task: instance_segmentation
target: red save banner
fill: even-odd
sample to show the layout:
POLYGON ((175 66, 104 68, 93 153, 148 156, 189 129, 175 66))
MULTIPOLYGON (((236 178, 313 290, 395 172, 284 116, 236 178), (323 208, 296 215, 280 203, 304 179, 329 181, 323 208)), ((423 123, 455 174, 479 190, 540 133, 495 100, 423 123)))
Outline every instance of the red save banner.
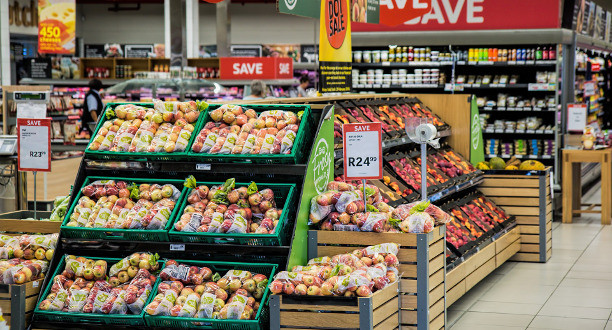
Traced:
POLYGON ((258 79, 289 79, 293 78, 293 60, 289 58, 250 57, 226 57, 220 59, 220 79, 243 79, 247 80, 258 79))
POLYGON ((516 0, 512 1, 492 0, 380 0, 380 25, 353 23, 353 32, 378 31, 437 31, 460 30, 511 29, 531 29, 560 28, 561 2, 557 0, 516 0), (407 21, 400 25, 394 26, 385 26, 391 24, 386 22, 394 20, 394 16, 402 17, 406 7, 411 8, 416 4, 431 1, 431 9, 423 15, 407 21))
POLYGON ((380 0, 380 15, 379 23, 389 26, 395 26, 403 24, 403 23, 424 15, 430 12, 432 8, 432 0, 380 0))

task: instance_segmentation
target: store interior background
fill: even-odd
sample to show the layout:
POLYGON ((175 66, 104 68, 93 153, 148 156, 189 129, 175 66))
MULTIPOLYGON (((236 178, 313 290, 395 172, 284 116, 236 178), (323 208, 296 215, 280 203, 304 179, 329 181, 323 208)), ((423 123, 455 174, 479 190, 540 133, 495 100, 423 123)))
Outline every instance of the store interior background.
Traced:
MULTIPOLYGON (((598 254, 610 246, 609 226, 601 226, 599 216, 575 218, 573 224, 560 224, 562 191, 560 183, 561 169, 552 171, 555 223, 552 232, 556 239, 553 257, 544 265, 509 262, 494 271, 479 284, 448 308, 447 323, 452 329, 543 328, 551 324, 558 328, 609 329, 612 325, 612 302, 609 298, 612 291, 607 287, 598 294, 591 286, 576 282, 583 280, 612 286, 603 277, 612 274, 612 267, 608 262, 598 265, 590 276, 587 269, 594 265, 598 254), (578 311, 576 317, 564 323, 563 318, 571 312, 571 301, 584 301, 595 297, 594 301, 578 311), (580 292, 588 286, 588 293, 580 292)), ((569 54, 581 60, 580 52, 586 53, 590 60, 601 58, 608 73, 600 75, 610 87, 612 43, 588 36, 580 36, 567 29, 527 30, 521 31, 441 31, 428 34, 416 32, 388 33, 386 37, 379 39, 354 33, 353 50, 384 50, 391 44, 402 46, 429 47, 442 51, 456 41, 451 48, 466 50, 471 47, 530 48, 554 48, 560 58, 569 54)), ((151 0, 145 1, 76 0, 76 17, 77 57, 85 57, 84 50, 86 44, 163 44, 167 42, 165 26, 164 1, 151 0)), ((230 40, 232 45, 292 44, 297 45, 316 45, 319 40, 319 22, 314 19, 278 13, 276 2, 262 1, 233 1, 229 4, 227 24, 231 24, 230 40)), ((575 67, 562 67, 558 64, 521 69, 521 75, 533 81, 538 71, 556 72, 560 78, 549 95, 555 98, 556 112, 539 115, 553 127, 548 138, 555 141, 555 152, 543 160, 546 165, 559 166, 561 149, 571 141, 574 145, 580 144, 580 135, 565 136, 564 106, 577 100, 576 93, 583 87, 574 81, 588 69, 577 63, 575 67), (562 85, 561 81, 571 81, 571 88, 562 85)), ((53 163, 53 172, 39 176, 37 197, 40 209, 50 209, 54 196, 66 194, 66 182, 72 183, 88 139, 78 137, 74 145, 57 138, 52 147, 59 157, 53 163)), ((36 57, 37 28, 10 25, 10 75, 4 85, 18 85, 22 74, 27 75, 26 60, 36 57)), ((190 44, 188 58, 199 58, 199 47, 216 45, 219 40, 217 5, 194 0, 199 9, 197 48, 190 44)), ((583 166, 581 191, 589 198, 584 201, 595 202, 600 198, 600 166, 593 164, 583 166)), ((612 96, 608 87, 600 96, 603 127, 608 129, 612 115, 612 96)), ((498 70, 492 66, 473 68, 466 66, 460 67, 457 74, 502 75, 513 70, 507 67, 498 70)), ((285 82, 284 88, 295 87, 299 76, 305 70, 316 71, 316 63, 294 63, 295 78, 285 82)), ((79 82, 57 81, 57 88, 83 88, 88 83, 84 71, 79 82)), ((17 3, 22 7, 36 3, 29 0, 2 0, 0 10, 17 3)), ((402 93, 451 93, 437 89, 402 89, 402 93)), ((485 93, 496 101, 498 91, 465 90, 456 94, 485 93)), ((598 1, 605 10, 612 11, 612 1, 598 1)), ((32 175, 28 174, 28 195, 33 196, 32 175)), ((353 92, 373 92, 368 87, 360 87, 353 92)), ((466 132, 465 127, 453 126, 453 132, 466 132)), ((532 115, 526 113, 509 118, 515 120, 532 115)), ((353 69, 368 70, 367 65, 356 65, 353 69)), ((500 90, 499 93, 524 93, 514 90, 500 90)), ((483 142, 496 136, 484 134, 483 142)), ((377 93, 387 93, 395 90, 376 90, 377 93)), ((485 158, 491 158, 488 152, 484 151, 485 158)), ((249 82, 239 83, 246 88, 249 82)), ((55 96, 62 97, 63 89, 55 96)), ((313 80, 310 87, 317 87, 313 80)))

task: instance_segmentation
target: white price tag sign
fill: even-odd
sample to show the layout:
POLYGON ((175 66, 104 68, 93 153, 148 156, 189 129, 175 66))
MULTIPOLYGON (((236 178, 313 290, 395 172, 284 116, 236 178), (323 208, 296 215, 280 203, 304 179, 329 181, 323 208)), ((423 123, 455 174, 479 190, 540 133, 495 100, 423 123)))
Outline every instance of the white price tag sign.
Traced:
POLYGON ((51 154, 50 133, 51 119, 21 119, 17 119, 18 131, 18 171, 38 171, 51 172, 51 154))
POLYGON ((357 124, 343 124, 344 174, 345 180, 370 179, 382 179, 382 130, 381 123, 359 123, 357 124))

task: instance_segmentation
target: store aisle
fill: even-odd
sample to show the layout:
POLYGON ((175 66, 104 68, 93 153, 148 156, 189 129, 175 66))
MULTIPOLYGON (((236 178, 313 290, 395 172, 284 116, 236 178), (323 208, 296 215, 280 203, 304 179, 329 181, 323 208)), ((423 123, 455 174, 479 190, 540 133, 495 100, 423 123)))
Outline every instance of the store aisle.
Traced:
MULTIPOLYGON (((541 329, 578 329, 582 330, 599 329, 612 330, 612 260, 609 256, 612 251, 612 226, 602 226, 597 214, 579 219, 572 224, 562 224, 557 222, 553 223, 553 254, 549 262, 544 264, 508 262, 488 276, 459 300, 448 308, 448 322, 451 326, 450 330, 541 329)), ((600 201, 600 189, 597 185, 585 196, 586 200, 600 201)))

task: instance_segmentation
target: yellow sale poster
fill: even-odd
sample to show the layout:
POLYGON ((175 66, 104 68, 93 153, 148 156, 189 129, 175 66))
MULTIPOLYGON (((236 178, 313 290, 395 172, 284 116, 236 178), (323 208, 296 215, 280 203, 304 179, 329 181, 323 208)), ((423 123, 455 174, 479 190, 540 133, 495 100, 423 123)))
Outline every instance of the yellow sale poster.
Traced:
POLYGON ((38 32, 38 53, 61 54, 74 54, 75 50, 75 19, 76 17, 75 0, 38 0, 38 11, 39 15, 38 32))

